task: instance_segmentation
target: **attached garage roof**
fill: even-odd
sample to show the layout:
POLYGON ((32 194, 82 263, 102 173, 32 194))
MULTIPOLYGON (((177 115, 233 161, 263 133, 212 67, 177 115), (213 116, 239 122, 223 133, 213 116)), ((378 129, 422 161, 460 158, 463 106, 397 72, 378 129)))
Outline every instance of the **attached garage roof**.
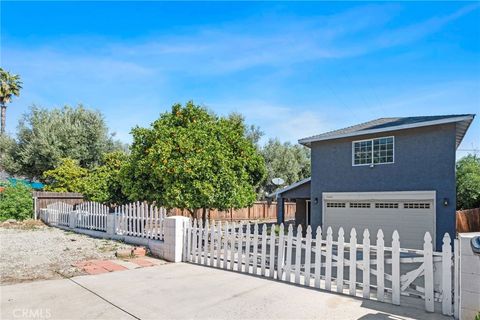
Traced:
POLYGON ((274 197, 299 187, 311 181, 311 177, 310 177, 303 179, 285 187, 281 189, 279 189, 272 193, 267 196, 270 197, 274 197))
POLYGON ((476 115, 473 114, 462 114, 458 115, 421 116, 411 117, 404 117, 382 118, 376 119, 371 121, 348 127, 305 138, 299 140, 299 143, 308 146, 310 146, 312 142, 328 140, 375 133, 413 128, 427 126, 444 124, 449 123, 456 123, 456 147, 458 148, 467 130, 476 115))

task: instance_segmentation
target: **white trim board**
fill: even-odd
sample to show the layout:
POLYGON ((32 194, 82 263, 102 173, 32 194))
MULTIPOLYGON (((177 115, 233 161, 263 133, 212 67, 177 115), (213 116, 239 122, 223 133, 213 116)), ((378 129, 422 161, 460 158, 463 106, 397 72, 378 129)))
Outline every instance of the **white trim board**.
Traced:
POLYGON ((436 200, 436 191, 384 191, 378 191, 376 192, 325 192, 321 195, 323 200, 361 200, 365 201, 372 200, 403 200, 407 199, 416 200, 436 200))

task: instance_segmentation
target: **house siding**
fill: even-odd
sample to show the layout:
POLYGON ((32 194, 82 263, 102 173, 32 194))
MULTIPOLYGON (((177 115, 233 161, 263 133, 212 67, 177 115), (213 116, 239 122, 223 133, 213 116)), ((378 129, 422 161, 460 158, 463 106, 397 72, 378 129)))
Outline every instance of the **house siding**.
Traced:
POLYGON ((327 192, 366 192, 435 190, 437 195, 436 202, 436 247, 440 249, 443 234, 448 232, 453 239, 455 235, 455 209, 456 203, 455 180, 455 123, 396 131, 324 141, 314 142, 311 147, 312 174, 311 191, 312 206, 311 210, 311 222, 314 229, 322 223, 322 193, 327 192), (352 166, 352 141, 386 136, 395 136, 394 155, 394 163, 376 165, 372 168, 368 166, 352 166), (444 206, 443 201, 444 197, 449 200, 448 206, 444 206), (314 198, 318 198, 319 203, 315 204, 314 198))
POLYGON ((310 196, 311 188, 310 190, 311 181, 308 181, 294 188, 284 192, 280 194, 281 197, 287 199, 304 198, 308 199, 310 196))

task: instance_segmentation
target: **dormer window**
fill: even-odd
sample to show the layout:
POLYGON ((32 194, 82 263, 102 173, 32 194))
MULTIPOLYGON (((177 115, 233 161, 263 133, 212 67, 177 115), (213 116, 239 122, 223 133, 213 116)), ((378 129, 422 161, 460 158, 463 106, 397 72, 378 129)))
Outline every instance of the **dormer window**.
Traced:
POLYGON ((371 139, 356 141, 352 141, 352 164, 355 166, 363 165, 382 164, 394 163, 394 137, 382 137, 380 138, 371 139))

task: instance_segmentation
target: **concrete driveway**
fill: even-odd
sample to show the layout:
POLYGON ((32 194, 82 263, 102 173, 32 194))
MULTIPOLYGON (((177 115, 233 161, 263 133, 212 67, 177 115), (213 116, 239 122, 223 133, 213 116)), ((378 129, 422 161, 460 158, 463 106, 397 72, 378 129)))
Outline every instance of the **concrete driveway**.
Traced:
POLYGON ((429 314, 420 308, 410 307, 401 307, 334 294, 247 275, 189 264, 179 263, 98 275, 82 276, 69 279, 42 281, 0 287, 1 301, 1 319, 194 319, 395 319, 450 319, 437 314, 429 314))

